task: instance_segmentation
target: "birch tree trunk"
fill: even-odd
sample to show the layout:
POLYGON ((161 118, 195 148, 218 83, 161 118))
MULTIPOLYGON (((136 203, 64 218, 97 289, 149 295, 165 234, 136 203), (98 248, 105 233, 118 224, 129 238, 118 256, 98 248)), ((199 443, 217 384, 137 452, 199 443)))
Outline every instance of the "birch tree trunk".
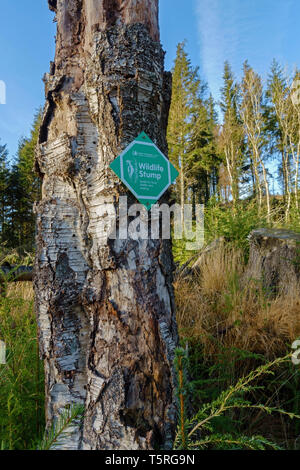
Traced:
POLYGON ((160 240, 109 240, 104 220, 110 203, 117 207, 120 195, 128 193, 107 166, 142 130, 147 133, 163 152, 167 152, 166 129, 171 91, 171 76, 164 72, 164 53, 159 42, 158 13, 158 0, 49 0, 49 6, 56 14, 57 28, 56 55, 49 74, 45 74, 46 101, 36 158, 36 167, 42 179, 42 199, 37 208, 37 248, 35 274, 36 307, 40 339, 40 350, 45 363, 46 383, 46 418, 48 427, 66 407, 73 403, 85 403, 84 423, 81 427, 74 425, 67 435, 59 444, 62 449, 136 449, 171 448, 174 435, 176 409, 175 404, 173 360, 177 340, 172 283, 172 258, 170 241, 160 240))

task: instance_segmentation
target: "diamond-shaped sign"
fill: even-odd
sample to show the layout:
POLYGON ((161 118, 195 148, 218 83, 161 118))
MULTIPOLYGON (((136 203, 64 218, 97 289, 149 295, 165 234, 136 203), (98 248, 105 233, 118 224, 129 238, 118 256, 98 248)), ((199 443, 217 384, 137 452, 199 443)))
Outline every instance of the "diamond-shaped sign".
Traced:
POLYGON ((172 183, 174 183, 179 173, 165 156, 145 133, 143 132, 109 165, 114 172, 141 203, 149 210, 165 192, 172 183))

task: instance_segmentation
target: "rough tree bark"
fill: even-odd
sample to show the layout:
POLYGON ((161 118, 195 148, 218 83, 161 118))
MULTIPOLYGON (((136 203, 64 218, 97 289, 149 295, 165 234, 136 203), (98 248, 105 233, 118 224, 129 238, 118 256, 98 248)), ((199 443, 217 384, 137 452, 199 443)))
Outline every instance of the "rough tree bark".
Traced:
POLYGON ((42 179, 42 199, 37 208, 37 250, 35 272, 36 309, 39 329, 41 353, 45 363, 46 381, 46 409, 47 427, 53 422, 65 407, 73 403, 85 403, 85 415, 82 427, 74 426, 60 444, 64 449, 152 449, 155 445, 170 449, 174 435, 175 414, 173 358, 177 339, 172 284, 172 255, 169 241, 155 240, 108 240, 108 230, 103 229, 103 221, 108 203, 117 206, 120 195, 127 192, 107 166, 141 131, 145 131, 164 152, 168 151, 165 137, 171 90, 171 75, 164 72, 164 55, 159 40, 158 17, 158 0, 49 0, 49 7, 56 13, 57 29, 56 54, 49 74, 45 75, 46 102, 37 150, 36 167, 42 179))

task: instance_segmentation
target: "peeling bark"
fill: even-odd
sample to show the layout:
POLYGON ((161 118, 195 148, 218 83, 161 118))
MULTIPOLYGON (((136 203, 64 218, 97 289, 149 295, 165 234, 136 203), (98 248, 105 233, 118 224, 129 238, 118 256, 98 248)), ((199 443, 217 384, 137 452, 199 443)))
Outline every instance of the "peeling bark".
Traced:
POLYGON ((40 350, 45 362, 46 380, 46 411, 48 428, 67 405, 76 402, 85 404, 85 416, 82 428, 74 426, 60 445, 65 449, 151 449, 155 447, 170 448, 174 437, 175 407, 173 359, 177 341, 172 282, 173 266, 170 241, 157 240, 109 240, 109 225, 103 230, 103 222, 109 203, 117 207, 119 197, 127 191, 109 169, 109 163, 142 131, 146 131, 163 152, 167 152, 166 129, 171 93, 171 77, 164 70, 164 54, 159 43, 157 0, 49 0, 49 8, 55 11, 58 25, 55 63, 51 65, 51 73, 45 75, 46 102, 36 155, 36 167, 42 179, 42 199, 37 208, 37 250, 35 272, 36 307, 40 339, 40 350))

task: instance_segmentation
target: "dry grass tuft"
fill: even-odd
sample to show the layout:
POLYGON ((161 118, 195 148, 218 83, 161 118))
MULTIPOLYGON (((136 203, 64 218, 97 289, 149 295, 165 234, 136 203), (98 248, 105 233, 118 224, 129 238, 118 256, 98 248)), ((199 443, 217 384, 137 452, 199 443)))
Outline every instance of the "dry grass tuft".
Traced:
POLYGON ((239 250, 221 246, 215 252, 208 254, 198 277, 192 280, 181 280, 175 283, 175 288, 177 307, 177 317, 179 329, 182 336, 200 341, 207 356, 215 355, 223 348, 236 348, 260 354, 270 359, 285 353, 287 349, 300 334, 300 285, 291 285, 288 294, 270 300, 259 281, 243 283, 243 274, 245 265, 242 254, 239 250))
POLYGON ((26 301, 33 301, 34 299, 34 294, 32 282, 13 282, 8 284, 8 286, 7 293, 8 297, 16 298, 20 298, 26 301))

